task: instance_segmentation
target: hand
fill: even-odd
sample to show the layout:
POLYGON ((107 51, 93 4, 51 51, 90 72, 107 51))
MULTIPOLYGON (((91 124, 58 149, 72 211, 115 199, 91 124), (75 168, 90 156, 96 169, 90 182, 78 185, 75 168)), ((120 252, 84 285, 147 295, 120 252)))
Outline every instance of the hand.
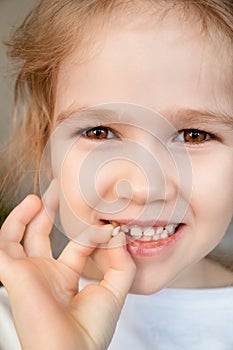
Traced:
POLYGON ((124 233, 112 238, 110 232, 105 234, 104 240, 109 241, 108 246, 109 267, 100 283, 89 285, 78 293, 78 285, 79 279, 88 257, 94 250, 94 246, 82 246, 74 242, 70 241, 57 260, 52 257, 49 235, 53 224, 50 218, 54 217, 58 204, 56 185, 54 180, 45 195, 43 201, 46 205, 42 207, 42 202, 36 195, 30 195, 12 211, 2 226, 0 233, 0 278, 8 292, 18 336, 23 350, 39 350, 43 349, 56 350, 62 350, 93 349, 98 350, 107 349, 112 337, 127 293, 133 281, 135 270, 135 266, 130 256, 124 246, 124 233), (24 246, 20 243, 24 238, 24 246))

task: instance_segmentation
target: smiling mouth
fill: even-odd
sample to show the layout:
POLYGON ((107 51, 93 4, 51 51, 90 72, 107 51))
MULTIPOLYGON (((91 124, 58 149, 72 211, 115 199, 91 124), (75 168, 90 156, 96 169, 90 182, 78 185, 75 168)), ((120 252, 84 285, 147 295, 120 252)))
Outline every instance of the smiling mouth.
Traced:
POLYGON ((116 236, 122 230, 126 235, 128 243, 136 241, 143 243, 144 242, 158 242, 162 240, 166 240, 166 239, 175 235, 179 228, 183 224, 179 223, 169 223, 163 226, 144 226, 134 225, 120 224, 114 221, 101 220, 102 225, 112 225, 113 229, 112 232, 112 236, 116 236))

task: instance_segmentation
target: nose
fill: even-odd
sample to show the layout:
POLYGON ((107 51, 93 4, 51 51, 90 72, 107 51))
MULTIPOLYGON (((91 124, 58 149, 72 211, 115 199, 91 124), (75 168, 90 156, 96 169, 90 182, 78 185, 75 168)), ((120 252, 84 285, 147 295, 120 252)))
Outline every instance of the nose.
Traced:
POLYGON ((79 175, 81 186, 83 197, 90 207, 101 212, 115 213, 124 210, 130 204, 135 204, 139 207, 147 208, 163 207, 166 201, 170 201, 171 207, 175 202, 178 191, 179 179, 177 176, 177 171, 173 159, 169 156, 169 152, 160 145, 153 143, 153 149, 146 148, 146 143, 148 139, 142 147, 142 142, 138 143, 132 142, 117 143, 115 154, 111 148, 99 153, 99 157, 96 156, 96 152, 91 153, 91 158, 82 165, 82 170, 79 175), (159 206, 144 205, 153 202, 159 203, 159 206))
POLYGON ((162 202, 172 200, 177 194, 177 186, 174 175, 175 173, 171 166, 168 162, 163 161, 162 164, 156 159, 148 159, 145 156, 139 160, 137 164, 129 162, 121 166, 119 164, 119 168, 124 169, 116 181, 116 191, 118 195, 118 198, 129 200, 139 205, 143 205, 157 201, 161 201, 162 202))

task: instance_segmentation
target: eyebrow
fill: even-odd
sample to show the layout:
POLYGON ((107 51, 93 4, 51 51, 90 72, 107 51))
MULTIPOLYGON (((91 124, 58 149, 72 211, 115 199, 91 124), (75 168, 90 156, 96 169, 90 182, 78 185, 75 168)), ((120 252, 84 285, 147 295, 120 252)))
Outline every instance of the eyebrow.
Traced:
MULTIPOLYGON (((175 109, 177 108, 169 108, 171 109, 159 112, 155 110, 154 112, 162 116, 166 116, 172 124, 179 124, 179 121, 189 123, 220 125, 233 129, 233 116, 225 112, 217 110, 216 111, 210 110, 201 109, 183 108, 175 109)), ((86 120, 90 117, 95 117, 96 120, 104 122, 108 122, 110 118, 120 118, 117 110, 108 109, 95 107, 95 108, 87 106, 80 106, 77 108, 69 108, 65 111, 61 112, 56 119, 56 125, 60 125, 59 124, 73 116, 78 115, 80 121, 86 120)))
POLYGON ((64 121, 69 119, 69 118, 77 116, 80 121, 85 120, 86 120, 90 117, 95 117, 96 120, 100 121, 105 122, 109 121, 109 118, 117 117, 118 115, 117 111, 115 111, 110 109, 87 107, 89 106, 79 106, 81 107, 70 109, 69 107, 67 110, 62 112, 57 116, 56 121, 56 125, 58 125, 64 121))
POLYGON ((171 115, 171 121, 175 123, 178 123, 181 118, 182 122, 186 121, 188 123, 208 124, 215 125, 220 125, 228 127, 233 128, 233 115, 231 115, 227 113, 222 111, 218 111, 199 109, 181 108, 183 109, 174 110, 170 110, 170 113, 165 111, 163 115, 171 115))

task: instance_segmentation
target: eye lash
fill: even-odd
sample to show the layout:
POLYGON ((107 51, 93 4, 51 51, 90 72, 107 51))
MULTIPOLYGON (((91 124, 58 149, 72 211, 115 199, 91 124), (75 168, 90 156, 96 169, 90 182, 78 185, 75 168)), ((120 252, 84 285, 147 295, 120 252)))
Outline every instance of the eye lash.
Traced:
MULTIPOLYGON (((76 128, 71 132, 71 137, 73 138, 78 136, 80 137, 84 137, 89 138, 84 135, 81 135, 88 131, 97 128, 102 128, 100 127, 107 129, 111 132, 116 136, 115 140, 123 138, 120 132, 111 127, 107 125, 99 124, 95 124, 97 125, 89 125, 85 127, 80 129, 76 128)), ((206 133, 206 134, 210 136, 211 139, 200 142, 195 142, 197 141, 186 143, 188 142, 183 142, 191 145, 199 145, 202 143, 204 143, 212 140, 216 140, 221 141, 221 137, 214 131, 209 131, 202 129, 198 127, 193 127, 191 128, 186 128, 178 130, 175 137, 178 137, 180 133, 187 131, 191 131, 193 130, 206 133)), ((91 141, 99 142, 101 141, 97 139, 91 141)), ((108 141, 113 139, 105 139, 105 141, 108 141)))
MULTIPOLYGON (((80 137, 84 137, 88 138, 84 135, 83 135, 84 133, 90 130, 98 128, 102 128, 100 127, 107 129, 111 132, 116 136, 116 139, 120 139, 122 137, 120 133, 116 130, 107 125, 98 124, 96 125, 90 125, 85 127, 81 129, 76 129, 72 132, 71 136, 72 138, 75 137, 79 136, 80 137)), ((97 140, 93 140, 91 141, 95 141, 99 142, 100 140, 95 139, 97 140)), ((110 139, 106 139, 105 141, 112 140, 110 139)))
POLYGON ((212 140, 216 140, 219 141, 221 140, 220 136, 218 136, 216 132, 214 132, 206 130, 196 127, 193 127, 191 128, 185 128, 177 131, 176 137, 181 133, 187 131, 193 131, 193 130, 205 133, 210 136, 211 139, 209 140, 205 140, 201 142, 195 142, 197 141, 189 142, 183 142, 185 143, 191 145, 189 146, 195 145, 199 145, 203 143, 208 142, 212 140))

